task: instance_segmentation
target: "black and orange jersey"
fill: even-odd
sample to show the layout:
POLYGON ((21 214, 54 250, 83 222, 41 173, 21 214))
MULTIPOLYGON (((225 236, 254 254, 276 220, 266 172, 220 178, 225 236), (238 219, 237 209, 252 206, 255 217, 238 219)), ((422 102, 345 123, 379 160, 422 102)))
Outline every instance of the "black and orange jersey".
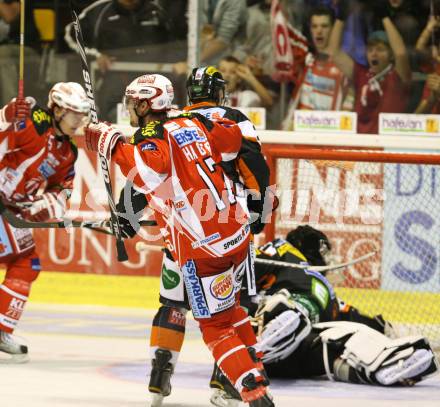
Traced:
MULTIPOLYGON (((226 106, 220 106, 207 102, 201 102, 184 108, 185 111, 196 111, 211 120, 218 120, 224 118, 236 122, 242 133, 242 144, 237 157, 234 161, 223 162, 222 167, 230 178, 235 182, 241 182, 249 193, 247 201, 248 207, 250 211, 261 215, 263 211, 265 195, 269 185, 270 171, 263 154, 261 150, 261 145, 258 138, 255 127, 249 119, 243 113, 236 109, 226 106)), ((261 222, 254 222, 251 227, 254 234, 262 231, 264 226, 261 222)))

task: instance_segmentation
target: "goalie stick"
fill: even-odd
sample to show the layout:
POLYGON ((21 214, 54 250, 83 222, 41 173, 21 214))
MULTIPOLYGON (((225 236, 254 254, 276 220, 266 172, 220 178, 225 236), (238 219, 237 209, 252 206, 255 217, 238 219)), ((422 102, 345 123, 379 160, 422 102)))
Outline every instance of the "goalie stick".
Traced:
MULTIPOLYGON (((378 252, 373 251, 350 261, 343 263, 333 265, 323 266, 312 266, 305 264, 295 264, 287 262, 266 259, 256 258, 254 260, 255 263, 274 265, 284 267, 297 268, 306 269, 312 271, 323 272, 341 269, 358 263, 364 261, 373 256, 378 252)), ((149 250, 162 250, 162 246, 156 245, 148 244, 144 242, 137 242, 135 247, 138 252, 149 250)))
MULTIPOLYGON (((17 216, 6 207, 0 198, 0 216, 4 218, 10 225, 16 228, 27 228, 31 229, 50 228, 67 228, 71 227, 80 228, 87 228, 99 232, 112 235, 113 233, 102 228, 111 228, 111 220, 88 220, 82 221, 65 218, 63 221, 41 222, 36 222, 28 221, 17 216)), ((138 223, 142 226, 155 226, 158 224, 153 220, 142 220, 138 223)))
MULTIPOLYGON (((101 167, 104 182, 107 194, 110 211, 110 219, 111 229, 116 238, 117 257, 118 261, 124 261, 128 260, 128 256, 124 244, 122 237, 120 225, 118 220, 115 202, 113 196, 111 180, 109 170, 109 164, 105 156, 99 154, 99 160, 101 167)), ((93 123, 98 123, 98 119, 89 69, 85 52, 84 43, 78 17, 70 1, 70 6, 72 14, 73 23, 78 50, 81 58, 84 83, 87 95, 91 104, 91 115, 93 123)))

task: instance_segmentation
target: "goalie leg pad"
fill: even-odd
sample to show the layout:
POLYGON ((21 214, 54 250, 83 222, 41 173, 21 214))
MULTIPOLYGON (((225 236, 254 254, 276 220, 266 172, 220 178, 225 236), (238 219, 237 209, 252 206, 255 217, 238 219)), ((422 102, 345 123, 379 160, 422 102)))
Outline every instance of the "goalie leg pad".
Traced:
POLYGON ((327 322, 313 325, 315 329, 320 330, 320 336, 323 343, 323 355, 327 376, 332 380, 348 381, 357 383, 362 382, 385 385, 399 384, 408 385, 424 379, 439 370, 438 363, 427 340, 421 336, 410 336, 393 340, 378 332, 362 324, 345 322, 327 322), (343 342, 344 349, 337 359, 333 362, 329 360, 328 348, 333 345, 340 346, 343 342), (333 373, 329 365, 333 365, 333 373))

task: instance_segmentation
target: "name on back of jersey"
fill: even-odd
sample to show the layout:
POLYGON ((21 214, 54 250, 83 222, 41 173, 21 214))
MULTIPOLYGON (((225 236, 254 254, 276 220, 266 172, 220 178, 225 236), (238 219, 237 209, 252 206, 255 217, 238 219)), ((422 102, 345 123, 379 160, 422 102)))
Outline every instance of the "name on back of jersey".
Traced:
POLYGON ((195 160, 201 156, 211 155, 211 150, 209 142, 206 136, 203 131, 196 127, 186 127, 184 128, 180 128, 171 132, 171 136, 173 137, 177 144, 182 150, 187 160, 191 162, 191 161, 195 160))

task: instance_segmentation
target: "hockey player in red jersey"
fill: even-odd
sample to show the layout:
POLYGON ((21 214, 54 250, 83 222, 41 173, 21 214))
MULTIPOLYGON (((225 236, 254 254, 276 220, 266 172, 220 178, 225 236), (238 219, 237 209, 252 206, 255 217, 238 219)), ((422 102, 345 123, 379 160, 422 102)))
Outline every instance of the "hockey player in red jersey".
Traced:
POLYGON ((273 406, 267 393, 265 376, 246 348, 239 325, 243 318, 241 308, 236 300, 246 269, 250 267, 248 213, 244 195, 238 191, 220 166, 221 162, 235 159, 241 145, 241 131, 231 120, 223 119, 214 122, 197 113, 185 113, 170 119, 167 114, 170 110, 173 97, 173 89, 170 81, 161 75, 144 75, 134 80, 126 89, 125 102, 130 115, 131 125, 140 127, 131 140, 130 144, 123 142, 120 132, 112 126, 104 123, 89 126, 86 132, 86 144, 89 149, 111 158, 128 178, 132 180, 136 188, 147 195, 149 207, 153 209, 168 249, 182 270, 188 298, 194 317, 198 321, 204 341, 212 353, 219 367, 234 385, 243 400, 254 407, 273 406))
MULTIPOLYGON (((183 109, 187 112, 197 112, 211 120, 217 120, 228 119, 237 124, 240 129, 242 137, 241 147, 235 159, 221 162, 221 166, 237 188, 245 191, 247 204, 253 220, 250 224, 250 230, 252 234, 260 233, 264 226, 264 208, 270 206, 270 194, 266 194, 269 184, 269 170, 262 152, 255 128, 248 118, 239 110, 222 105, 226 97, 225 88, 225 82, 221 73, 214 66, 206 66, 193 69, 187 80, 187 89, 190 105, 183 109)), ((149 383, 149 388, 156 405, 160 405, 160 400, 169 395, 171 391, 170 379, 182 348, 185 334, 186 314, 190 308, 184 286, 181 271, 169 252, 165 252, 161 272, 160 299, 161 305, 154 318, 150 338, 150 353, 152 361, 152 366, 149 383), (175 272, 178 276, 176 285, 171 282, 170 277, 175 272)), ((252 332, 246 312, 243 309, 241 321, 237 321, 237 329, 243 331, 242 335, 245 340, 245 344, 249 349, 256 345, 256 338, 252 332)), ((139 206, 134 208, 136 213, 147 204, 145 199, 139 206)), ((119 205, 121 212, 126 212, 122 201, 119 205)), ((226 141, 228 134, 222 135, 226 141)), ((122 225, 127 225, 123 220, 122 225)), ((139 197, 137 201, 143 199, 139 197)))
MULTIPOLYGON (((49 92, 47 109, 31 105, 30 99, 12 101, 0 110, 0 196, 6 206, 10 207, 26 220, 39 221, 62 217, 73 186, 74 164, 77 154, 77 150, 70 138, 81 127, 87 124, 90 108, 90 104, 83 88, 78 83, 56 83, 49 92)), ((40 262, 30 229, 16 229, 0 217, 0 263, 6 264, 6 274, 3 282, 0 286, 0 354, 7 354, 9 358, 19 362, 27 360, 28 349, 15 338, 12 334, 17 325, 29 296, 32 284, 38 276, 41 269, 40 262)))

